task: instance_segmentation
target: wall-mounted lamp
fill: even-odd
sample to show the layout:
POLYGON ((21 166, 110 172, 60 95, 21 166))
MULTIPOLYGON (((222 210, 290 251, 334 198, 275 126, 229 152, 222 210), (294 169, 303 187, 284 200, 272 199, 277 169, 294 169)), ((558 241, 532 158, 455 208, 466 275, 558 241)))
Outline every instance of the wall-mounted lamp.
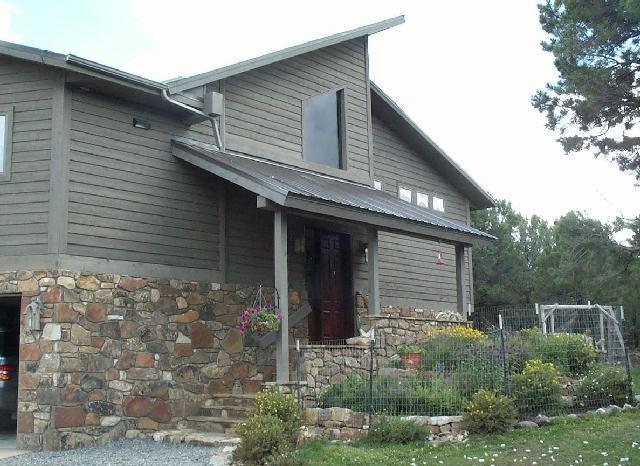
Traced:
POLYGON ((41 312, 43 308, 43 303, 39 300, 32 302, 26 306, 25 313, 27 328, 32 331, 35 330, 40 330, 41 326, 40 323, 40 318, 41 312))
POLYGON ((440 266, 445 265, 445 262, 442 257, 442 252, 443 251, 439 250, 437 252, 437 258, 435 262, 435 264, 440 266))
POLYGON ((144 120, 134 117, 133 120, 133 127, 140 129, 149 130, 151 127, 151 123, 148 121, 144 120))
POLYGON ((364 261, 367 265, 368 263, 369 255, 368 244, 369 243, 363 243, 362 252, 364 256, 364 261))

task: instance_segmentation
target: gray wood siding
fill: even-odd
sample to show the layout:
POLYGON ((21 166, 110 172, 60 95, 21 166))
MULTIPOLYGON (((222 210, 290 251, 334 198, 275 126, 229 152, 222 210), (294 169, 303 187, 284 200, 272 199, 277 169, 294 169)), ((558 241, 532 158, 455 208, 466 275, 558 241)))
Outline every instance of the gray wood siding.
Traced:
POLYGON ((14 107, 13 142, 11 174, 10 180, 0 181, 0 256, 21 256, 46 254, 48 249, 48 202, 50 181, 52 99, 54 86, 60 74, 45 67, 6 57, 0 57, 0 105, 10 105, 14 107))
MULTIPOLYGON (((392 305, 408 306, 431 309, 443 309, 456 310, 457 300, 454 246, 395 234, 381 232, 379 236, 380 274, 380 284, 381 302, 383 306, 392 305), (435 265, 438 250, 442 251, 444 265, 435 265)), ((468 223, 469 213, 467 199, 442 176, 434 170, 424 158, 410 147, 387 125, 374 115, 372 120, 373 128, 374 178, 382 182, 384 191, 397 196, 398 185, 429 194, 438 193, 445 199, 445 216, 464 223, 468 223)), ((467 256, 467 297, 471 300, 469 291, 472 277, 467 256)))
POLYGON ((204 125, 189 129, 174 118, 125 102, 75 90, 72 96, 69 189, 68 237, 67 253, 73 255, 205 269, 218 269, 218 204, 217 179, 194 167, 176 160, 170 152, 170 141, 173 134, 211 142, 211 134, 204 125), (134 115, 151 122, 151 130, 135 129, 131 123, 134 115))
POLYGON ((225 79, 225 121, 226 143, 228 149, 247 151, 247 142, 255 148, 256 155, 272 158, 284 157, 292 161, 302 161, 302 101, 313 96, 338 88, 345 87, 347 136, 348 172, 369 179, 369 158, 367 108, 367 79, 365 63, 365 37, 298 56, 225 79))

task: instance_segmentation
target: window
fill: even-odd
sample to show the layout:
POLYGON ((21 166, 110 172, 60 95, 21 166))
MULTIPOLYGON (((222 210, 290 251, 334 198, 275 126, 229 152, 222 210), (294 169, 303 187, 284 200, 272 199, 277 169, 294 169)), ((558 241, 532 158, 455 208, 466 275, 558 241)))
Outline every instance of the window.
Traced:
POLYGON ((377 180, 374 180, 374 188, 377 190, 382 190, 382 182, 377 180))
POLYGON ((303 102, 303 158, 313 162, 336 168, 344 168, 343 155, 343 90, 338 90, 310 98, 303 102))
POLYGON ((0 106, 0 180, 7 180, 10 178, 11 158, 12 132, 13 122, 13 106, 0 106))
POLYGON ((444 212, 445 210, 444 199, 440 197, 436 196, 433 196, 433 209, 437 211, 444 212))
POLYGON ((420 192, 416 192, 416 204, 421 207, 428 208, 429 206, 429 195, 425 193, 420 192))
POLYGON ((408 202, 412 202, 412 191, 409 189, 401 187, 399 187, 399 191, 398 192, 399 198, 403 200, 408 202))

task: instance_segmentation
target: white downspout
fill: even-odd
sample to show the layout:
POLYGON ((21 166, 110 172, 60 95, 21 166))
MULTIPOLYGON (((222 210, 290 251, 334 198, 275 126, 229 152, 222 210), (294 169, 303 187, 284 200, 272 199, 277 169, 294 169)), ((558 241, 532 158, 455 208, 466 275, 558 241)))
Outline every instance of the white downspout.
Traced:
POLYGON ((221 139, 218 122, 216 118, 208 115, 207 114, 188 105, 182 103, 171 98, 168 93, 167 89, 161 89, 161 95, 164 101, 188 111, 199 116, 201 116, 211 121, 213 129, 213 135, 215 140, 215 144, 221 151, 221 139))

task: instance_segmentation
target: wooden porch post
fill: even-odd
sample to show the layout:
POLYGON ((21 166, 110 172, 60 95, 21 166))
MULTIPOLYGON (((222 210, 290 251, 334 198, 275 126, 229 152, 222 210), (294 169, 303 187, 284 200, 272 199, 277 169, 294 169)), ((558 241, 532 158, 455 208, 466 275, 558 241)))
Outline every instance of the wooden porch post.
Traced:
POLYGON ((467 300, 465 282, 466 278, 465 261, 465 246, 459 244, 455 246, 456 262, 456 279, 457 301, 457 312, 462 316, 467 317, 467 300))
POLYGON ((380 313, 380 299, 379 278, 378 255, 378 230, 370 226, 367 231, 368 263, 368 277, 369 289, 368 314, 372 315, 380 313))
POLYGON ((277 291, 279 299, 279 309, 282 315, 281 329, 278 333, 276 344, 276 379, 277 383, 289 383, 289 369, 288 298, 287 241, 287 218, 286 213, 281 208, 277 208, 274 212, 274 261, 275 287, 277 291))

